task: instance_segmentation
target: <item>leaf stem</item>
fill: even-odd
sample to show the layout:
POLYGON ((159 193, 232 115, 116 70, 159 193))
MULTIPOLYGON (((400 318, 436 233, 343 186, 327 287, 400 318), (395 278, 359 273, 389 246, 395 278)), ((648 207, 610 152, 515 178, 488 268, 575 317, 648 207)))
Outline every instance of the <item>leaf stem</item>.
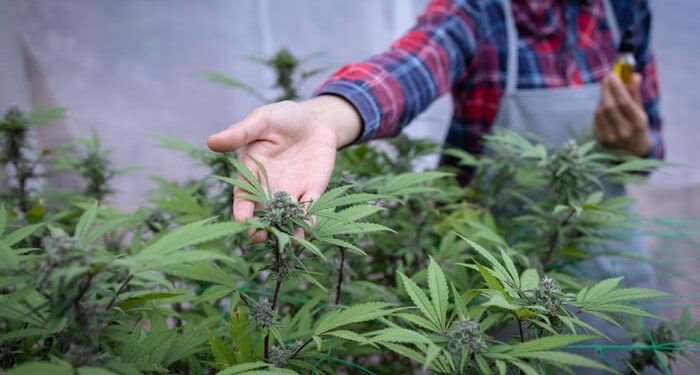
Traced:
POLYGON ((110 310, 114 305, 118 297, 126 288, 129 283, 133 278, 133 275, 130 274, 124 281, 114 295, 108 304, 106 308, 106 310, 110 310))
MULTIPOLYGON (((280 260, 281 256, 280 251, 277 240, 275 240, 274 252, 275 260, 274 268, 274 272, 276 276, 276 280, 275 287, 272 300, 272 312, 276 309, 283 280, 280 276, 280 266, 281 268, 280 260)), ((265 335, 264 342, 264 359, 267 361, 269 357, 269 348, 270 334, 268 329, 268 333, 265 335)))
POLYGON ((342 291, 342 285, 344 278, 344 271, 345 253, 345 249, 341 247, 340 250, 340 262, 337 282, 336 293, 334 304, 338 305, 340 302, 342 291))
POLYGON ((87 279, 79 291, 78 294, 73 301, 74 310, 78 313, 80 312, 80 301, 85 295, 90 288, 91 285, 94 277, 96 273, 95 271, 91 271, 91 272, 87 274, 87 279))
POLYGON ((289 358, 290 360, 296 357, 307 345, 311 343, 312 339, 313 338, 309 338, 298 348, 295 350, 289 358))
POLYGON ((516 318, 518 325, 521 341, 522 342, 524 343, 527 339, 526 337, 526 333, 523 326, 522 320, 518 318, 516 318))
POLYGON ((559 236, 559 228, 565 227, 573 217, 576 211, 571 208, 567 215, 554 229, 552 234, 549 239, 548 244, 548 249, 545 257, 543 261, 543 268, 550 264, 554 258, 555 252, 557 247, 559 236))

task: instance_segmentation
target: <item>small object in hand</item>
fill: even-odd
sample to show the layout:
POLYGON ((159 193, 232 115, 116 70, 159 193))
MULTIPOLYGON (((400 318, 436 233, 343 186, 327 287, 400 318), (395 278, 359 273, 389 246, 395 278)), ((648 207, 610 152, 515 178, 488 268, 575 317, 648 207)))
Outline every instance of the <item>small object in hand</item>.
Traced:
POLYGON ((618 49, 618 55, 617 60, 612 70, 621 78, 625 85, 629 85, 632 81, 632 77, 636 67, 636 61, 634 55, 636 47, 634 43, 634 33, 632 27, 625 30, 622 40, 618 49))

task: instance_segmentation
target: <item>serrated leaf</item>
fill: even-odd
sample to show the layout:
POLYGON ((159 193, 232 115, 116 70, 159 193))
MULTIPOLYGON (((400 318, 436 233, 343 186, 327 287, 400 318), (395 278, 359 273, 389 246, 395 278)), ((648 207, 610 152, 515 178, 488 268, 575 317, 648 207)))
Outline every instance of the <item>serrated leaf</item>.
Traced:
POLYGON ((114 230, 119 227, 123 226, 130 222, 137 220, 132 217, 122 217, 120 218, 114 219, 107 222, 96 228, 85 235, 79 242, 80 246, 85 246, 92 243, 106 234, 114 230))
POLYGON ((263 362, 253 362, 249 363, 239 364, 217 372, 216 375, 283 375, 298 374, 291 370, 276 368, 270 364, 263 362))
POLYGON ((531 352, 521 356, 521 357, 542 360, 548 362, 558 363, 569 366, 593 368, 603 370, 612 373, 618 373, 618 372, 600 363, 585 357, 571 353, 558 351, 539 351, 537 352, 531 352))
POLYGON ((451 176, 452 174, 443 172, 431 171, 416 173, 403 173, 389 179, 379 190, 380 194, 393 195, 402 190, 414 185, 444 177, 451 176))
POLYGON ((394 315, 397 317, 403 319, 407 321, 425 329, 435 331, 435 324, 422 317, 411 313, 399 313, 394 315))
POLYGON ((505 293, 504 287, 502 285, 499 280, 494 277, 491 273, 491 271, 475 261, 476 266, 478 270, 482 276, 487 287, 490 289, 504 293, 505 293))
POLYGON ((48 362, 31 362, 22 364, 5 372, 5 375, 34 375, 41 374, 64 375, 73 375, 73 370, 70 366, 61 364, 56 364, 48 362))
POLYGON ((326 335, 337 337, 343 339, 360 343, 365 344, 371 344, 370 340, 363 336, 355 332, 347 330, 337 330, 326 333, 326 335))
POLYGON ((398 273, 405 288, 407 293, 414 304, 433 325, 433 330, 437 332, 441 332, 440 320, 436 312, 429 299, 416 283, 402 273, 398 273))
POLYGON ((521 283, 520 287, 523 291, 527 291, 534 290, 538 285, 540 280, 538 272, 534 269, 526 269, 520 277, 520 283, 521 283))
POLYGON ((196 262, 172 264, 170 265, 153 268, 173 276, 199 281, 204 281, 229 287, 233 287, 235 282, 231 275, 224 271, 216 265, 203 261, 196 262))
POLYGON ((0 238, 2 238, 7 226, 7 212, 4 203, 0 203, 0 238))
POLYGON ((380 343, 389 342, 393 343, 414 344, 420 343, 425 344, 432 344, 432 341, 427 337, 416 331, 397 327, 392 327, 372 332, 368 335, 372 335, 371 341, 375 343, 380 343))
POLYGON ((446 278, 442 270, 431 256, 428 268, 428 284, 431 302, 437 317, 438 326, 444 331, 446 328, 447 312, 449 304, 449 290, 446 278))
POLYGON ((246 223, 237 222, 225 222, 213 224, 208 224, 209 220, 205 220, 187 224, 168 233, 143 249, 135 256, 141 260, 157 257, 163 257, 180 249, 200 243, 235 234, 247 229, 246 223))
POLYGON ((594 337, 579 335, 564 334, 562 335, 557 335, 540 338, 517 344, 512 346, 508 354, 514 356, 521 356, 528 353, 550 350, 590 339, 594 337))
POLYGON ((623 278, 624 277, 619 277, 615 278, 611 278, 603 280, 599 282, 593 286, 589 288, 585 294, 583 294, 581 302, 584 301, 590 301, 596 298, 597 296, 606 294, 607 293, 618 287, 623 278))
POLYGON ((257 352, 261 349, 262 345, 256 345, 252 335, 251 329, 248 325, 248 317, 245 311, 235 304, 232 303, 230 322, 230 335, 232 340, 233 350, 239 363, 249 362, 257 357, 257 352))
POLYGON ((418 363, 425 363, 426 359, 424 355, 417 351, 403 345, 386 342, 380 344, 381 345, 398 354, 408 358, 418 363))
POLYGON ((12 232, 5 237, 3 241, 8 246, 12 246, 27 238, 32 235, 36 231, 44 226, 44 224, 40 223, 38 224, 34 224, 25 226, 18 229, 12 232))
POLYGON ((247 193, 251 194, 259 199, 271 198, 266 194, 266 189, 263 187, 258 179, 248 167, 242 162, 236 158, 231 157, 233 158, 229 158, 230 163, 233 165, 237 172, 242 177, 244 181, 248 183, 251 189, 249 190, 244 189, 247 193))
POLYGON ((215 360, 220 367, 227 367, 236 364, 236 358, 234 352, 231 347, 226 344, 221 338, 217 337, 213 337, 209 339, 209 346, 215 360))
POLYGON ((77 369, 77 375, 118 375, 118 374, 110 370, 102 368, 89 366, 84 366, 77 369))
POLYGON ((73 237, 79 241, 84 239, 88 232, 90 228, 94 223, 97 217, 98 206, 96 200, 81 216, 77 224, 73 237))
POLYGON ((322 335, 328 332, 349 324, 362 322, 372 320, 390 314, 393 310, 387 309, 393 305, 382 302, 368 302, 351 306, 342 310, 330 312, 321 318, 314 332, 314 335, 322 335))

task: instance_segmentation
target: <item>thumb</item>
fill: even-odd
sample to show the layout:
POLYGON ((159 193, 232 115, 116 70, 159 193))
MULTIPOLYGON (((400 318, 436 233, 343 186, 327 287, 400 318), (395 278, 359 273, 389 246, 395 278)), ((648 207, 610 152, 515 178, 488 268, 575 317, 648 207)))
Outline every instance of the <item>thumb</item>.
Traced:
POLYGON ((635 101, 640 104, 644 104, 642 102, 641 88, 643 81, 642 75, 638 73, 634 73, 631 81, 628 87, 628 90, 635 101))
POLYGON ((210 135, 207 140, 207 145, 212 151, 219 152, 227 152, 234 151, 260 138, 264 129, 265 123, 257 113, 252 113, 241 121, 231 125, 226 129, 218 133, 210 135))

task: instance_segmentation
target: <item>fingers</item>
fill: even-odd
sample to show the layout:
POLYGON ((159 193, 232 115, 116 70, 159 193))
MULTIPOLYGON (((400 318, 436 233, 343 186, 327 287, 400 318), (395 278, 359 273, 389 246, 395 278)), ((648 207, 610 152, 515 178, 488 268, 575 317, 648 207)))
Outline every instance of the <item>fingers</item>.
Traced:
POLYGON ((611 93, 615 101, 616 106, 618 110, 626 120, 626 122, 629 127, 628 129, 624 129, 625 138, 629 137, 634 129, 633 130, 634 125, 640 123, 640 112, 642 108, 632 95, 631 90, 635 90, 635 88, 631 86, 627 88, 617 75, 612 75, 608 82, 611 93))
POLYGON ((630 136, 632 132, 631 126, 618 107, 615 88, 613 87, 615 78, 619 81, 617 76, 610 75, 603 80, 601 99, 596 115, 596 122, 597 132, 600 134, 602 143, 613 144, 630 136))
POLYGON ((218 133, 211 135, 207 140, 207 145, 212 151, 219 152, 228 152, 236 150, 244 146, 261 138, 261 136, 267 125, 266 117, 261 110, 254 111, 241 121, 230 126, 226 129, 218 133))
POLYGON ((627 87, 616 74, 610 74, 603 81, 601 86, 602 90, 601 99, 595 115, 594 134, 597 140, 606 146, 625 150, 643 156, 643 150, 648 148, 649 141, 648 128, 648 117, 641 103, 641 92, 642 76, 634 73, 631 84, 627 87))
POLYGON ((233 215, 235 221, 244 221, 248 219, 253 217, 255 206, 256 205, 252 202, 243 198, 248 193, 241 189, 236 186, 233 191, 234 198, 233 205, 233 215))
POLYGON ((305 203, 317 200, 320 197, 321 193, 315 190, 309 190, 300 197, 299 201, 305 203))
POLYGON ((641 89, 643 81, 642 75, 638 73, 634 73, 632 77, 632 81, 628 87, 628 90, 632 96, 635 102, 636 102, 641 106, 643 106, 643 102, 641 93, 641 89))

